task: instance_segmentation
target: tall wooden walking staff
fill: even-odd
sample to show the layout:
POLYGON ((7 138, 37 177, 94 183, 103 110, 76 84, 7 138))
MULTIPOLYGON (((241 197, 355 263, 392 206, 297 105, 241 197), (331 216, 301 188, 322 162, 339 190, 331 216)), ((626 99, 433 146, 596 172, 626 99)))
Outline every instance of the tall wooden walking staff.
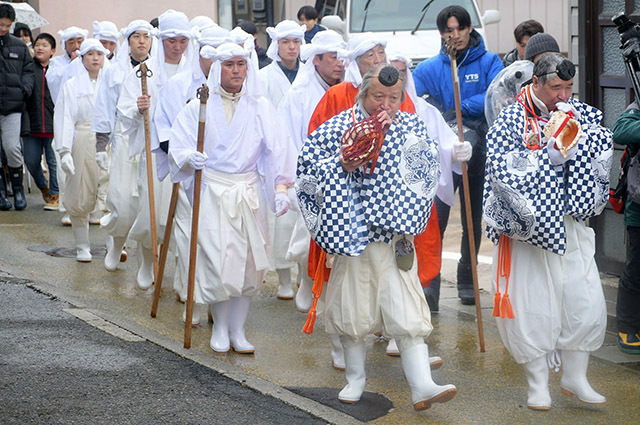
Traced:
POLYGON ((172 229, 179 192, 179 187, 180 183, 174 183, 173 186, 169 209, 164 235, 163 244, 161 245, 159 263, 158 272, 155 278, 154 300, 152 304, 151 317, 155 318, 157 313, 158 306, 161 293, 162 285, 171 236, 172 229))
MULTIPOLYGON (((193 208, 190 246, 189 269, 188 276, 188 290, 185 326, 184 348, 190 348, 191 341, 192 318, 196 267, 197 245, 201 190, 202 174, 202 170, 196 170, 195 175, 193 199, 193 208)), ((209 94, 209 90, 206 84, 202 84, 202 88, 198 89, 197 96, 200 100, 200 107, 197 144, 197 151, 202 153, 204 148, 205 125, 206 113, 206 105, 209 94)))
MULTIPOLYGON (((153 165, 151 153, 151 136, 149 110, 147 109, 143 111, 145 142, 145 153, 147 177, 149 200, 151 236, 154 283, 156 279, 158 270, 157 234, 155 202, 155 198, 153 178, 153 165)), ((153 77, 152 71, 148 69, 146 63, 142 63, 136 73, 137 77, 141 79, 142 96, 148 96, 147 78, 153 77)))
MULTIPOLYGON (((467 162, 462 162, 462 181, 463 189, 460 193, 464 198, 469 248, 473 281, 475 301, 477 317, 480 352, 485 352, 485 348, 483 328, 477 269, 477 263, 471 204, 469 189, 469 182, 467 166, 467 162)), ((453 83, 457 124, 459 141, 464 143, 463 124, 461 106, 459 81, 456 56, 457 51, 456 48, 457 40, 450 36, 445 43, 446 51, 450 58, 453 83)))

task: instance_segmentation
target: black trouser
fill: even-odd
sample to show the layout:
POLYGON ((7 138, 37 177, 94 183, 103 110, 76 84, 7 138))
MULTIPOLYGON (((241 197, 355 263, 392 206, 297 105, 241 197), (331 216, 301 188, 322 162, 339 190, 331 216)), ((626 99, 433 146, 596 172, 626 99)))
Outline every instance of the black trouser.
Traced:
POLYGON ((618 331, 623 333, 632 334, 640 333, 640 227, 627 227, 628 239, 628 252, 624 270, 619 283, 616 311, 618 331))

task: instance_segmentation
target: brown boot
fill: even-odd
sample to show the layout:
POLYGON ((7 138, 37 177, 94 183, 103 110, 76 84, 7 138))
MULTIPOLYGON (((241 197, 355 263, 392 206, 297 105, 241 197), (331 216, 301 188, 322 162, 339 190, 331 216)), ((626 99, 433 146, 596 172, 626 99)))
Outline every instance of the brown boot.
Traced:
POLYGON ((44 206, 44 210, 53 211, 57 211, 59 208, 59 194, 50 194, 49 196, 49 200, 44 206))
POLYGON ((49 188, 47 187, 43 188, 40 189, 43 199, 45 203, 46 204, 50 202, 50 199, 49 188))

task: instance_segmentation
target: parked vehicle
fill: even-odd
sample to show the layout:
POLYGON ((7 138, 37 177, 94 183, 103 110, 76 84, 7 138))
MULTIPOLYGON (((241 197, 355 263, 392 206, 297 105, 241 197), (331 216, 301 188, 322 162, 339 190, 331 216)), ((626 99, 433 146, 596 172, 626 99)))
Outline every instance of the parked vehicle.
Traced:
POLYGON ((374 32, 387 40, 387 48, 392 49, 412 59, 412 68, 427 58, 438 54, 441 44, 441 39, 436 23, 436 17, 441 10, 449 5, 456 4, 463 6, 470 14, 473 27, 485 38, 485 25, 500 22, 500 13, 496 10, 488 10, 481 16, 476 0, 317 0, 316 5, 322 18, 321 24, 342 34, 347 41, 353 34, 364 32, 374 32))

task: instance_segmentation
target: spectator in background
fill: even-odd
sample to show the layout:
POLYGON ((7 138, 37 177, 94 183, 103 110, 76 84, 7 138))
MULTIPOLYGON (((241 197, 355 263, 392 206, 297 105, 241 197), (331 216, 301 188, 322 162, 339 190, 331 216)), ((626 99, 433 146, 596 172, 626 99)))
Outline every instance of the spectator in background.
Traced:
MULTIPOLYGON (((628 195, 624 212, 624 221, 628 236, 628 248, 627 257, 623 273, 620 279, 616 307, 616 313, 618 332, 618 346, 622 352, 633 354, 640 354, 640 203, 628 195)), ((640 109, 635 101, 626 110, 613 126, 613 138, 616 143, 628 146, 629 150, 628 154, 637 155, 640 147, 640 109)))
POLYGON ((535 63, 542 54, 550 52, 555 52, 559 53, 560 49, 558 44, 554 37, 546 33, 538 33, 530 38, 526 46, 524 54, 524 59, 535 63))
POLYGON ((528 42, 533 35, 540 33, 544 33, 544 29, 541 23, 533 19, 531 20, 523 21, 514 29, 514 35, 516 42, 516 47, 505 55, 502 60, 505 68, 518 60, 525 60, 525 49, 528 42))
POLYGON ((261 69, 270 64, 272 61, 267 55, 267 50, 259 46, 258 43, 257 27, 253 22, 244 20, 240 20, 237 24, 242 30, 254 37, 255 49, 258 55, 259 69, 261 69))
POLYGON ((27 167, 42 195, 45 202, 44 210, 58 210, 59 204, 59 197, 57 177, 57 166, 54 151, 52 146, 54 105, 51 97, 46 79, 46 72, 48 71, 51 58, 55 55, 56 47, 56 40, 51 34, 41 33, 36 38, 34 45, 34 68, 35 74, 34 89, 27 102, 27 109, 30 124, 28 136, 23 137, 24 159, 27 167), (41 165, 41 158, 44 151, 49 173, 49 183, 45 178, 41 165))
POLYGON ((297 17, 301 25, 306 25, 306 30, 304 34, 304 38, 306 43, 310 43, 314 36, 320 31, 323 31, 327 29, 318 25, 319 17, 317 10, 312 6, 307 5, 302 7, 301 7, 297 13, 297 17))
POLYGON ((30 53, 32 57, 34 56, 33 41, 33 37, 32 33, 30 29, 26 24, 18 22, 14 27, 14 31, 13 35, 22 40, 26 44, 29 49, 30 53))
MULTIPOLYGON (((0 6, 0 132, 1 136, 0 142, 5 154, 14 196, 14 206, 16 210, 23 210, 27 206, 23 186, 23 159, 21 151, 20 135, 21 127, 21 115, 25 108, 25 101, 31 94, 34 82, 33 60, 25 43, 8 33, 15 19, 15 9, 10 5, 3 2, 0 6)), ((11 203, 6 197, 5 180, 4 173, 0 173, 0 210, 7 210, 11 208, 11 203)), ((0 170, 4 166, 0 160, 0 170)))
MULTIPOLYGON (((461 108, 464 126, 471 131, 465 131, 465 140, 470 141, 473 146, 473 155, 468 164, 471 205, 476 256, 479 248, 481 239, 482 195, 484 178, 485 150, 485 138, 488 127, 484 115, 484 104, 486 91, 490 83, 503 68, 502 62, 497 54, 487 51, 481 35, 473 29, 469 13, 462 6, 450 6, 443 9, 437 16, 437 24, 443 43, 450 37, 456 40, 457 61, 460 85, 461 108)), ((456 117, 450 59, 443 48, 440 54, 422 62, 413 73, 417 95, 422 96, 428 93, 430 102, 438 107, 447 122, 455 121, 456 117)), ((457 276, 458 295, 463 305, 475 305, 470 254, 466 216, 464 202, 461 202, 461 217, 463 230, 461 244, 461 258, 458 265, 457 276)), ((438 275, 425 290, 431 310, 438 311, 440 280, 438 275)), ((449 206, 436 196, 437 213, 442 237, 448 223, 449 206)), ((454 188, 461 186, 461 177, 453 172, 454 188)))

